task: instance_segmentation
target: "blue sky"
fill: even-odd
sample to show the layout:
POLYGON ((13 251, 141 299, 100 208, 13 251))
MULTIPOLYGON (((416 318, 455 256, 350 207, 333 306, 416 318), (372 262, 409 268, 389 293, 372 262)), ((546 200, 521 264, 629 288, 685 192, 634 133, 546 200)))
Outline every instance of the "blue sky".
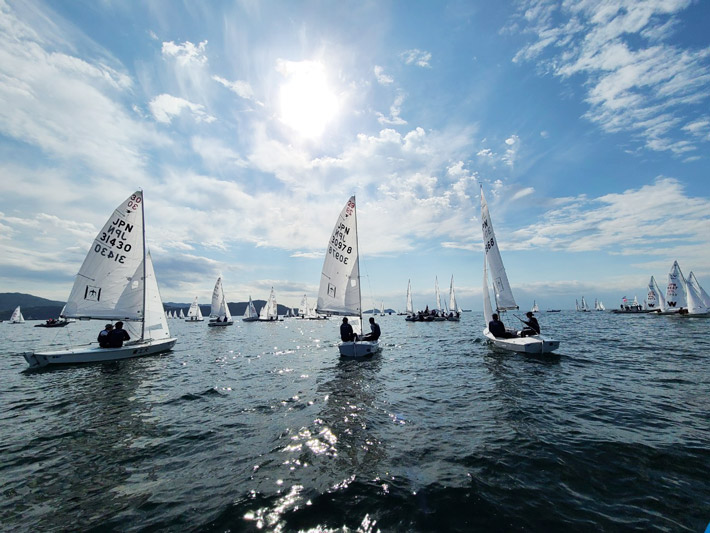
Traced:
POLYGON ((0 0, 0 292, 24 292, 64 300, 95 234, 115 207, 137 188, 144 188, 148 239, 164 301, 189 302, 196 295, 205 304, 220 271, 229 301, 266 298, 272 285, 280 303, 296 306, 304 293, 315 299, 326 244, 338 214, 351 194, 357 194, 364 304, 403 309, 408 278, 412 280, 415 308, 432 305, 435 275, 443 289, 454 275, 458 299, 464 308, 481 309, 482 254, 479 186, 483 185, 511 285, 521 306, 572 308, 576 297, 601 298, 610 308, 624 296, 643 296, 650 274, 663 283, 674 259, 710 287, 710 187, 708 177, 710 134, 710 3, 684 0, 545 2, 270 2, 84 1, 48 3, 0 0))

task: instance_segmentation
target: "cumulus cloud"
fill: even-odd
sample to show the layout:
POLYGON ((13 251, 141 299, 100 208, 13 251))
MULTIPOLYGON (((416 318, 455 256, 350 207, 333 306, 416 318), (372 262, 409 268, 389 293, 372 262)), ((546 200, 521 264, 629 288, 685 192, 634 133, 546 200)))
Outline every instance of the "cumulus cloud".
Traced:
POLYGON ((178 116, 185 110, 190 112, 197 122, 203 122, 210 123, 216 120, 214 116, 212 116, 205 112, 203 105, 190 102, 184 99, 167 94, 162 94, 150 100, 149 107, 155 119, 159 122, 169 124, 174 117, 178 116))
POLYGON ((684 138, 682 126, 706 104, 710 83, 710 48, 685 48, 667 43, 667 37, 678 28, 676 15, 691 4, 689 0, 655 1, 616 0, 611 2, 577 2, 561 3, 544 0, 529 0, 522 4, 518 27, 534 37, 514 57, 513 62, 535 61, 543 70, 563 79, 575 77, 582 79, 586 88, 586 101, 590 107, 584 116, 607 132, 629 131, 636 135, 649 150, 668 151, 680 155, 698 149, 694 143, 684 138))

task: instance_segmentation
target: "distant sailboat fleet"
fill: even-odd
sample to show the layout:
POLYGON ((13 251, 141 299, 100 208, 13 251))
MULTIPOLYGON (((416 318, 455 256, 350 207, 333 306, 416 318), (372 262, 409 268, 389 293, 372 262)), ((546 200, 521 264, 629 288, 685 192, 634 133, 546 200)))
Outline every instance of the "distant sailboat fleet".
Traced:
MULTIPOLYGON (((68 364, 115 360, 156 354, 171 350, 177 339, 170 336, 167 319, 179 319, 192 324, 205 321, 196 296, 188 309, 169 304, 167 310, 162 304, 150 254, 145 245, 143 191, 136 191, 117 208, 96 237, 77 276, 69 298, 58 319, 51 318, 36 327, 63 327, 79 318, 115 322, 119 333, 124 320, 131 335, 121 332, 127 341, 110 347, 94 345, 70 346, 59 349, 22 353, 31 368, 68 364)), ((340 213, 326 251, 317 303, 311 306, 305 293, 298 309, 288 308, 283 316, 312 320, 320 320, 342 315, 355 336, 338 344, 340 354, 345 357, 363 357, 379 352, 379 328, 372 317, 373 337, 363 335, 363 316, 359 266, 359 247, 355 198, 353 195, 340 213)), ((515 316, 528 325, 519 332, 505 327, 499 319, 500 315, 519 309, 510 286, 494 232, 486 199, 481 188, 481 214, 484 250, 483 278, 484 336, 490 344, 505 350, 533 354, 548 354, 559 348, 560 342, 540 332, 540 327, 533 315, 541 310, 535 299, 527 314, 528 320, 515 316)), ((692 271, 686 279, 675 260, 668 274, 665 291, 661 290, 653 275, 649 280, 646 299, 641 303, 635 295, 631 301, 624 296, 621 306, 611 312, 618 314, 651 314, 690 317, 710 317, 710 298, 692 271)), ((452 275, 447 299, 442 299, 438 279, 435 275, 434 286, 435 306, 416 312, 413 307, 411 281, 407 284, 406 307, 405 318, 406 322, 460 322, 462 310, 457 303, 452 275)), ((214 285, 208 323, 209 328, 222 328, 234 324, 220 274, 214 285)), ((259 313, 250 296, 242 318, 243 322, 281 322, 273 286, 259 313)), ((603 302, 595 298, 592 308, 584 296, 574 304, 577 312, 606 311, 603 302)), ((18 305, 9 320, 10 325, 26 323, 18 305)), ((382 300, 377 310, 373 305, 370 316, 386 316, 385 306, 382 300)), ((561 309, 546 309, 549 314, 561 309)))

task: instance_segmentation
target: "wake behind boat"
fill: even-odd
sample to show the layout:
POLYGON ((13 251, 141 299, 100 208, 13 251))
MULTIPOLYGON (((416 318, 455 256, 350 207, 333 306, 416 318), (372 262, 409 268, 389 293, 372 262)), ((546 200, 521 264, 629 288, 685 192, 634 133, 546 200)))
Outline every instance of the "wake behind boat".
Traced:
MULTIPOLYGON (((355 196, 351 196, 339 216, 328 244, 323 266, 316 309, 318 313, 343 316, 349 319, 355 333, 362 333, 362 302, 359 271, 359 258, 355 196)), ((356 340, 339 343, 340 356, 359 358, 371 355, 380 350, 378 340, 367 341, 356 340)))
POLYGON ((32 369, 55 365, 118 360, 161 353, 170 350, 177 340, 170 336, 150 254, 146 252, 145 241, 143 191, 137 191, 117 208, 96 237, 77 275, 63 314, 66 318, 125 321, 131 335, 138 338, 116 348, 103 348, 93 345, 49 351, 22 353, 32 369))
POLYGON ((493 319, 493 312, 490 297, 488 282, 488 266, 490 265, 492 275, 494 282, 494 290, 496 306, 496 311, 499 313, 519 308, 515 301, 502 260, 491 221, 488 206, 481 186, 481 213, 483 240, 485 251, 483 273, 483 289, 485 326, 483 333, 490 343, 502 349, 529 354, 541 354, 550 353, 559 347, 559 341, 538 334, 518 338, 516 331, 507 330, 507 337, 497 337, 490 332, 488 325, 493 319))

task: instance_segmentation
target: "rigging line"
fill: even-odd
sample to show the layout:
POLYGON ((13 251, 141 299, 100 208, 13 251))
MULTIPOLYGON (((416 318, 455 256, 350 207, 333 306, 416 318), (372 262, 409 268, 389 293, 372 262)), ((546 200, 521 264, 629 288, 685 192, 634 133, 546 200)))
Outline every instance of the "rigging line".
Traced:
POLYGON ((374 298, 374 293, 373 293, 370 281, 369 273, 367 269, 366 261, 362 261, 363 266, 365 271, 365 277, 367 280, 368 284, 368 288, 370 292, 370 296, 372 303, 372 310, 375 310, 377 306, 376 306, 374 298))

